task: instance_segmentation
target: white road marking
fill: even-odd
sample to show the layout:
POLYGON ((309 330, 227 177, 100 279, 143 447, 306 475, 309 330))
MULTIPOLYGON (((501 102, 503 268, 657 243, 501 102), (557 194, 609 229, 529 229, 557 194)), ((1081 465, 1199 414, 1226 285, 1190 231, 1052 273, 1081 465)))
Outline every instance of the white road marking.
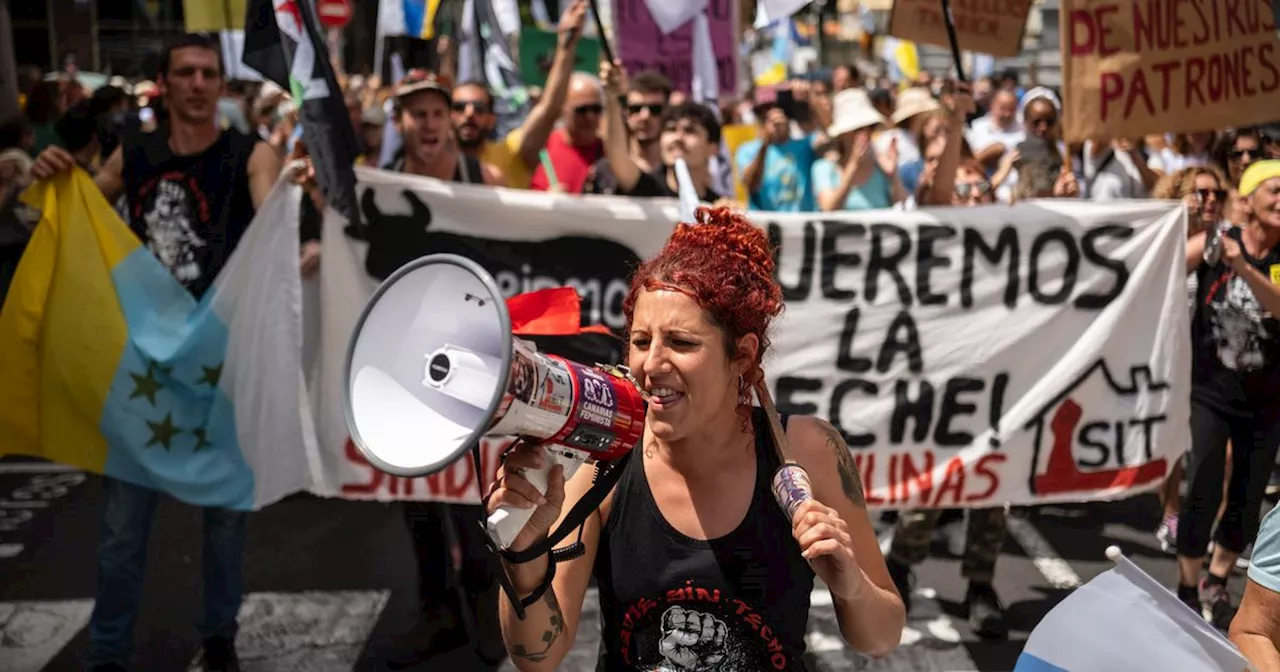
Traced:
POLYGON ((54 473, 76 472, 81 470, 71 466, 44 462, 21 462, 19 463, 0 463, 0 474, 31 474, 54 473))
POLYGON ((7 672, 39 672, 47 667, 50 662, 86 625, 92 612, 93 600, 69 600, 64 601, 8 602, 0 603, 0 668, 7 672))
POLYGON ((1007 519, 1007 531, 1021 547, 1050 585, 1057 589, 1072 590, 1082 585, 1082 581, 1067 562, 1061 558, 1051 546, 1029 521, 1011 514, 1007 519))
POLYGON ((813 609, 810 616, 810 633, 806 639, 817 665, 815 672, 844 672, 850 669, 871 672, 977 672, 978 667, 969 655, 951 618, 942 611, 934 590, 924 587, 915 591, 912 602, 912 611, 898 648, 889 657, 874 660, 851 651, 839 637, 838 624, 832 609, 813 609), (827 637, 838 639, 842 646, 836 650, 823 651, 811 645, 815 642, 825 642, 827 637), (823 634, 822 638, 814 637, 815 633, 823 634))
POLYGON ((0 559, 10 559, 16 557, 21 554, 25 547, 23 544, 17 543, 4 543, 0 545, 0 559))
MULTIPOLYGON (((353 669, 389 597, 388 591, 313 591, 300 593, 250 593, 239 611, 240 627, 235 646, 244 672, 275 672, 281 670, 305 670, 323 672, 353 669)), ((200 670, 201 653, 197 653, 188 670, 200 670)))

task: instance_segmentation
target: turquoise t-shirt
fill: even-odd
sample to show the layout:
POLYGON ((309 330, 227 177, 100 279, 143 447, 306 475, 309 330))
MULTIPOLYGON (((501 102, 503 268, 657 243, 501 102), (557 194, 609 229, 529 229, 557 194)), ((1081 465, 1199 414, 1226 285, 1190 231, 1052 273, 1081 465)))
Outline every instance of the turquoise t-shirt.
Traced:
MULTIPOLYGON (((852 211, 889 208, 893 206, 892 185, 888 177, 876 165, 871 175, 864 183, 851 189, 845 199, 843 210, 852 211)), ((841 168, 826 158, 815 161, 812 171, 813 190, 815 194, 836 189, 840 186, 841 168)))
POLYGON ((1255 539, 1248 574, 1249 579, 1274 592, 1280 593, 1280 517, 1277 513, 1280 507, 1275 507, 1262 520, 1257 538, 1255 539))
MULTIPOLYGON (((802 139, 792 140, 782 145, 768 145, 760 189, 749 196, 749 207, 753 210, 783 212, 806 212, 815 210, 813 191, 810 184, 810 174, 815 157, 810 136, 802 139)), ((739 147, 735 160, 740 177, 758 155, 762 142, 757 139, 745 143, 739 147)))

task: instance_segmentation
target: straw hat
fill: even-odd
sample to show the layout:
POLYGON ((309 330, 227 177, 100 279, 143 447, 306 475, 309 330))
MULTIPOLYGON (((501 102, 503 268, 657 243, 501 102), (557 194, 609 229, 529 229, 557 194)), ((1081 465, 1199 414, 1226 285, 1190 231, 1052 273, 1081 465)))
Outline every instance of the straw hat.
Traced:
POLYGON ((833 99, 833 120, 831 125, 828 129, 828 135, 833 138, 837 137, 845 133, 887 123, 886 118, 874 108, 866 91, 860 88, 851 88, 839 92, 833 99))
POLYGON ((929 91, 920 87, 912 87, 906 89, 899 94, 896 106, 891 118, 892 124, 896 126, 917 115, 931 112, 942 109, 940 103, 933 97, 929 91))

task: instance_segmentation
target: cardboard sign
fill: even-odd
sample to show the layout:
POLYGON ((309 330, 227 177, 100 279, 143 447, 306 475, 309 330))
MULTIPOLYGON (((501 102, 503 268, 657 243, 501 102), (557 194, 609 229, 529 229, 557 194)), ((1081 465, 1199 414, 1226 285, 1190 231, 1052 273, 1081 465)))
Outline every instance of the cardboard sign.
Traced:
MULTIPOLYGON (((1005 57, 1017 56, 1020 50, 1025 26, 1033 0, 951 0, 950 7, 960 49, 1005 57)), ((938 0, 896 0, 893 4, 889 34, 900 39, 950 48, 950 43, 941 4, 938 0)))
POLYGON ((1139 137, 1147 134, 1193 132, 1273 121, 1280 110, 1280 39, 1268 0, 1239 0, 1195 3, 1164 0, 1119 3, 1114 0, 1063 0, 1061 30, 1065 100, 1064 139, 1074 142, 1092 138, 1139 137))

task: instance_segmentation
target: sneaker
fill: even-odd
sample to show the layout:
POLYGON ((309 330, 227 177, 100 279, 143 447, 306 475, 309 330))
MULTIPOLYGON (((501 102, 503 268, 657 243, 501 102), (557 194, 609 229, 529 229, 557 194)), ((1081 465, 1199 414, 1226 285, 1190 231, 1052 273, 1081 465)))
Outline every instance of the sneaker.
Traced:
POLYGON ((970 626, 976 635, 985 639, 1005 639, 1008 635, 1008 629, 1005 617, 1005 610, 993 588, 990 584, 970 583, 966 595, 964 605, 970 626))
POLYGON ((1162 520, 1155 534, 1156 538, 1160 544, 1161 549, 1164 553, 1176 555, 1176 542, 1177 536, 1178 516, 1174 515, 1166 515, 1162 520))
POLYGON ((1202 610, 1200 602, 1198 588, 1192 588, 1188 590, 1180 586, 1177 589, 1177 594, 1179 601, 1185 605, 1196 614, 1203 616, 1202 610))
POLYGON ((1245 570, 1249 569, 1251 562, 1251 556, 1253 548, 1253 544, 1251 542, 1244 550, 1237 559, 1235 564, 1238 569, 1245 570))
POLYGON ((909 615, 911 610, 911 598, 912 586, 915 581, 914 574, 909 566, 888 558, 886 558, 887 567, 896 588, 902 598, 907 615, 909 615))
POLYGON ((240 667, 233 640, 222 637, 212 637, 204 639, 203 654, 203 669, 207 672, 240 672, 240 667))
POLYGON ((1226 587, 1222 585, 1209 586, 1203 579, 1199 589, 1202 615, 1215 627, 1224 632, 1228 630, 1236 610, 1231 603, 1231 599, 1226 587))

